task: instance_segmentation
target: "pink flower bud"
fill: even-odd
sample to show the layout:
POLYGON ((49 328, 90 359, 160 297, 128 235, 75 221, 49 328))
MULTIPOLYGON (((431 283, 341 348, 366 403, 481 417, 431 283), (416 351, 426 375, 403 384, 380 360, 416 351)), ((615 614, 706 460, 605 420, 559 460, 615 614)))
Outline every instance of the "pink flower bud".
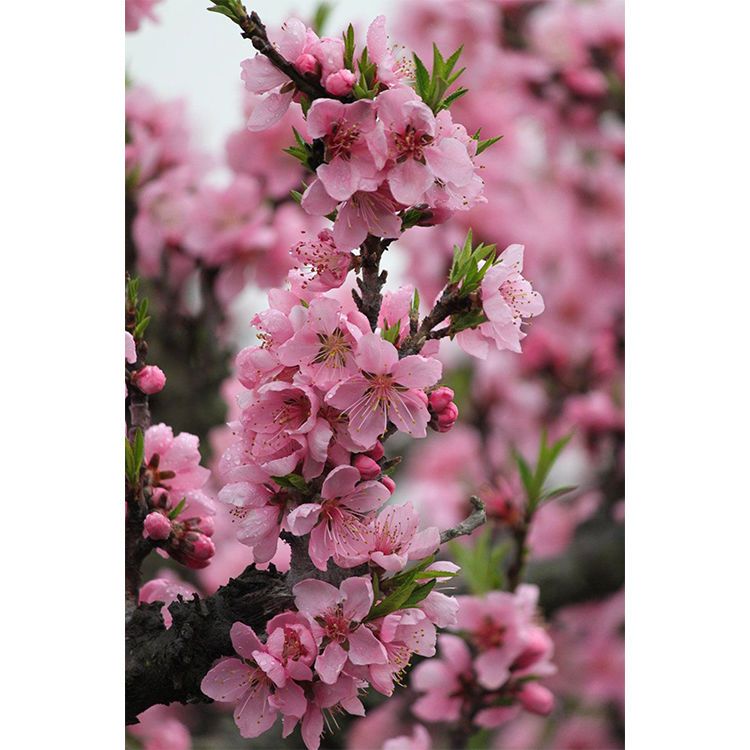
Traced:
POLYGON ((294 62, 294 66, 301 74, 316 73, 318 66, 318 64, 316 59, 312 54, 304 53, 298 56, 294 62))
POLYGON ((548 689, 535 682, 530 682, 524 684, 518 693, 517 698, 525 709, 529 712, 543 716, 549 715, 553 709, 554 703, 554 696, 548 689))
POLYGON ((458 415, 458 407, 452 402, 446 406, 444 410, 439 413, 437 417, 437 431, 443 433, 449 431, 454 425, 458 415))
POLYGON ((146 517, 143 524, 144 536, 157 541, 166 539, 170 536, 172 529, 172 525, 169 519, 161 513, 157 512, 151 512, 146 517))
POLYGON ((396 485, 392 478, 387 476, 383 476, 379 481, 387 488, 391 495, 395 492, 396 485))
POLYGON ((443 411, 453 400, 455 393, 450 387, 442 386, 433 391, 429 396, 429 406, 434 412, 439 413, 443 411))
POLYGON ((139 389, 144 393, 148 395, 156 394, 162 390, 166 382, 166 376, 160 368, 154 365, 146 365, 134 374, 134 380, 139 389))
POLYGON ((526 669, 534 664, 538 661, 547 653, 551 646, 551 639, 544 629, 540 628, 534 628, 530 635, 525 649, 512 665, 512 670, 521 670, 526 669))
POLYGON ((214 520, 212 516, 202 516, 204 517, 197 518, 193 524, 193 528, 201 532, 206 536, 210 537, 214 534, 215 528, 214 520))
POLYGON ((342 69, 326 77, 325 89, 335 96, 343 96, 350 93, 356 80, 355 74, 347 69, 342 69))
POLYGON ((443 206, 434 206, 429 208, 429 213, 418 221, 418 226, 434 226, 444 223, 453 216, 455 212, 443 206))
POLYGON ((360 475, 363 480, 372 480, 378 477, 381 472, 380 466, 371 458, 363 454, 358 454, 353 461, 353 466, 359 471, 360 475))
POLYGON ((374 447, 369 451, 366 454, 375 461, 379 461, 384 455, 384 448, 381 442, 377 441, 374 447))
POLYGON ((608 86, 607 81, 603 73, 596 69, 592 68, 583 68, 579 69, 566 71, 563 75, 565 82, 571 90, 582 96, 596 98, 603 96, 607 91, 608 86))
MULTIPOLYGON (((199 532, 190 532, 185 537, 185 541, 188 552, 188 557, 187 566, 194 567, 191 562, 203 563, 212 557, 215 553, 215 546, 212 540, 205 535, 199 532)), ((200 565, 196 567, 204 567, 200 565)))

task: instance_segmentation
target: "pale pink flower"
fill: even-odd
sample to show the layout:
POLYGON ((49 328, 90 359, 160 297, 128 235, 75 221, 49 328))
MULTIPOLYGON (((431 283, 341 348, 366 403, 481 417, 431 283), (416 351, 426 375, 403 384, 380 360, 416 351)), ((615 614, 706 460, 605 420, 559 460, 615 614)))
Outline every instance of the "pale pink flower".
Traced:
POLYGON ((387 663, 387 654, 383 645, 366 625, 361 624, 373 605, 373 592, 370 579, 366 577, 352 577, 343 581, 339 589, 323 581, 311 579, 295 584, 293 591, 297 609, 308 618, 313 632, 320 644, 325 639, 327 643, 315 662, 315 671, 323 682, 330 685, 336 683, 347 662, 361 666, 387 663), (343 645, 348 645, 348 650, 343 649, 343 645))
POLYGON ((404 735, 387 740, 383 746, 383 750, 431 750, 432 745, 430 735, 422 724, 416 724, 411 736, 404 735))
POLYGON ((138 723, 127 728, 128 733, 139 740, 143 750, 191 750, 192 746, 190 733, 184 723, 177 717, 181 715, 183 707, 176 703, 169 706, 161 705, 155 705, 138 715, 138 723))
POLYGON ((320 180, 316 179, 310 183, 303 196, 301 205, 311 215, 326 216, 338 208, 338 212, 333 231, 336 244, 343 249, 352 249, 362 245, 368 234, 383 238, 397 238, 401 232, 401 220, 397 213, 402 207, 393 197, 388 190, 375 179, 370 180, 348 199, 339 205, 337 200, 329 196, 320 180))
POLYGON ((268 224, 269 213, 262 200, 262 195, 257 181, 244 175, 237 175, 226 188, 218 189, 210 185, 203 186, 197 194, 194 209, 190 215, 184 238, 184 246, 193 255, 209 265, 221 265, 241 255, 253 254, 260 255, 270 246, 274 235, 268 224))
POLYGON ((375 689, 388 696, 393 695, 394 683, 399 681, 409 664, 413 654, 428 657, 435 656, 436 628, 421 609, 409 608, 389 614, 379 623, 378 638, 385 648, 388 658, 386 664, 373 664, 369 666, 369 679, 375 689))
POLYGON ((313 103, 307 116, 307 126, 310 137, 322 139, 325 149, 326 162, 315 171, 329 196, 339 201, 348 200, 362 185, 364 180, 371 180, 384 165, 386 158, 386 145, 382 127, 376 120, 375 105, 369 100, 362 100, 349 104, 321 98, 313 103))
POLYGON ((337 466, 326 478, 321 487, 321 503, 304 503, 290 512, 287 522, 292 533, 299 536, 310 533, 309 556, 314 565, 321 570, 326 570, 328 558, 333 557, 336 564, 342 567, 352 567, 365 561, 368 556, 363 544, 367 532, 365 516, 383 505, 389 497, 387 489, 378 481, 360 481, 359 471, 352 466, 337 466))
POLYGON ((277 686, 284 687, 289 680, 309 681, 313 679, 312 667, 318 654, 318 647, 307 620, 300 613, 284 612, 270 619, 266 626, 267 637, 265 654, 255 653, 256 660, 277 686))
POLYGON ((441 377, 442 365, 438 360, 412 355, 399 359, 396 348, 375 333, 363 335, 358 344, 355 360, 361 371, 335 386, 326 396, 326 402, 345 412, 349 419, 349 432, 353 440, 368 450, 385 431, 389 420, 400 430, 414 437, 425 437, 429 414, 423 389, 434 384, 441 377))
POLYGON ((440 534, 438 529, 433 526, 418 532, 419 517, 413 506, 409 502, 401 505, 392 505, 387 507, 372 521, 366 536, 366 544, 370 561, 387 571, 394 572, 402 570, 408 562, 423 559, 436 552, 440 544, 440 534))
POLYGON ((255 484, 248 482, 232 482, 222 487, 218 494, 218 500, 230 506, 233 521, 238 522, 237 539, 253 550, 253 555, 255 563, 264 563, 270 561, 276 553, 286 505, 285 495, 277 490, 271 489, 270 484, 255 484))
POLYGON ((426 693, 412 705, 412 712, 419 718, 426 721, 452 722, 459 719, 465 693, 465 687, 473 682, 473 675, 471 654, 464 640, 455 635, 443 634, 438 637, 440 657, 424 661, 417 665, 411 674, 411 685, 416 691, 426 693))
POLYGON ((388 46, 388 39, 385 29, 386 19, 384 15, 379 15, 373 20, 368 29, 366 38, 367 42, 368 59, 377 66, 376 80, 391 89, 400 85, 406 85, 406 80, 414 76, 411 63, 395 55, 393 49, 388 46))
POLYGON ((477 328, 460 332, 456 337, 457 342, 468 353, 482 359, 486 359, 491 343, 500 350, 507 349, 516 352, 521 352, 520 340, 526 335, 521 326, 524 319, 539 315, 544 309, 544 303, 540 294, 532 289, 531 285, 522 275, 524 246, 515 244, 507 247, 493 267, 487 271, 481 286, 482 306, 488 321, 477 328))
POLYGON ((287 367, 297 366, 318 388, 324 391, 358 371, 353 354, 358 340, 370 330, 368 320, 360 313, 345 315, 339 302, 328 298, 315 298, 305 310, 305 323, 278 350, 279 361, 287 367))
POLYGON ((458 186, 468 185, 474 176, 474 167, 465 143, 450 135, 438 137, 437 123, 432 112, 411 88, 404 87, 383 92, 375 100, 379 118, 385 127, 388 144, 388 154, 394 165, 388 169, 388 183, 392 194, 396 201, 408 206, 423 202, 424 194, 436 180, 458 186))
POLYGON ((335 96, 345 96, 351 93, 353 87, 358 77, 351 71, 344 67, 328 76, 325 85, 326 90, 335 96))
POLYGON ((234 719, 242 737, 248 738, 257 737, 271 727, 275 722, 278 710, 270 701, 274 686, 270 678, 257 664, 254 658, 254 652, 265 653, 265 648, 256 635, 252 628, 239 622, 232 624, 230 635, 235 652, 244 659, 230 658, 221 659, 206 675, 201 682, 201 692, 216 701, 235 703, 234 719))
POLYGON ((410 313, 414 297, 414 286, 409 284, 400 287, 394 291, 389 290, 384 293, 378 320, 379 327, 384 330, 399 323, 399 335, 396 343, 400 344, 409 334, 410 313))
POLYGON ((515 595, 507 592, 491 591, 484 597, 463 596, 457 597, 459 603, 458 618, 458 628, 467 631, 472 642, 480 652, 475 662, 478 683, 489 690, 497 689, 510 679, 511 666, 523 650, 524 642, 522 630, 524 625, 515 595))
POLYGON ((352 254, 350 250, 339 250, 329 229, 323 229, 315 239, 302 240, 293 247, 292 252, 300 265, 289 272, 291 291, 308 300, 313 294, 340 287, 344 282, 351 267, 352 254))
POLYGON ((144 537, 159 541, 167 539, 171 533, 172 529, 170 520, 162 513, 155 511, 148 514, 144 520, 143 527, 144 537))
POLYGON ((154 6, 158 4, 162 0, 125 0, 125 28, 127 32, 136 32, 145 18, 154 22, 159 21, 153 10, 154 6))

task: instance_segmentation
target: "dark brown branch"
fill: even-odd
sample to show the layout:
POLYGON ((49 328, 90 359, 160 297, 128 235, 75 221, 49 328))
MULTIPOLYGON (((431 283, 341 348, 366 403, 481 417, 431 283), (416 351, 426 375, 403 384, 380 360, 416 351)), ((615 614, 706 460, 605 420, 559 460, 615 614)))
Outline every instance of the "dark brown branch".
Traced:
POLYGON ((232 624, 240 620, 262 633, 269 618, 292 605, 292 596, 284 578, 271 566, 268 571, 260 571, 251 566, 235 579, 231 579, 212 596, 202 599, 196 596, 186 601, 181 598, 168 607, 173 619, 170 629, 165 629, 160 612, 163 603, 140 605, 126 625, 126 723, 134 723, 138 714, 155 704, 209 702, 200 690, 200 682, 217 658, 234 654, 229 634, 232 624))
POLYGON ((266 28, 258 14, 254 11, 247 15, 246 9, 242 7, 242 15, 237 22, 243 32, 242 36, 250 40, 256 50, 265 56, 280 71, 286 75, 299 91, 313 100, 320 98, 338 99, 342 101, 352 101, 351 97, 338 97, 328 93, 315 76, 300 73, 291 62, 285 59, 273 45, 268 38, 266 28))
POLYGON ((362 277, 357 279, 357 284, 361 293, 352 293, 359 309, 367 318, 373 331, 377 328, 378 319, 382 303, 382 289, 387 279, 387 271, 380 271, 379 265, 382 255, 385 250, 392 241, 388 239, 380 239, 369 234, 360 249, 360 265, 362 277))
POLYGON ((440 536, 441 544, 445 543, 460 536, 472 534, 471 533, 477 528, 486 522, 486 516, 485 507, 481 500, 475 496, 471 496, 470 502, 474 510, 466 519, 454 527, 443 531, 440 536))

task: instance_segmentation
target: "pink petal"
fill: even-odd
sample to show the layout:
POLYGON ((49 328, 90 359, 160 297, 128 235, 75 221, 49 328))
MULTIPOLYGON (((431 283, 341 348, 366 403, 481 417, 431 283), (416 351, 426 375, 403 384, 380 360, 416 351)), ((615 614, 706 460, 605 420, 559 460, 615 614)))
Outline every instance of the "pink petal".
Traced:
POLYGON ((419 718, 426 721, 433 721, 446 722, 455 721, 459 718, 462 701, 460 697, 452 698, 439 693, 430 693, 417 700, 412 706, 412 712, 419 718))
POLYGON ((433 174, 428 167, 412 159, 407 159, 403 163, 397 163, 388 173, 388 183, 394 198, 403 205, 410 206, 423 202, 424 193, 434 182, 433 174))
POLYGON ((351 159, 343 159, 337 156, 330 162, 317 167, 316 174, 330 196, 339 201, 347 200, 359 189, 359 172, 351 159))
POLYGON ((253 93, 259 94, 263 94, 289 82, 289 78, 278 70, 265 56, 258 54, 255 57, 245 60, 241 64, 242 71, 241 77, 247 90, 253 93))
POLYGON ((292 534, 298 536, 302 536, 309 533, 318 521, 319 516, 322 509, 322 505, 315 503, 306 503, 299 506, 290 512, 287 518, 287 523, 292 534))
POLYGON ((352 663, 356 665, 384 664, 388 661, 387 653, 384 646, 366 626, 361 626, 349 634, 349 658, 352 663))
POLYGON ((264 647, 251 627, 241 622, 235 622, 230 629, 230 636, 234 649, 239 655, 249 659, 253 659, 253 652, 257 650, 264 651, 264 647))
POLYGON ((278 93, 270 93, 265 95, 258 103, 251 114, 248 120, 247 125, 248 130, 255 132, 265 130, 278 122, 284 115, 287 111, 292 100, 292 92, 284 94, 278 93))
POLYGON ((442 139, 436 144, 425 149, 425 158, 432 173, 442 181, 460 186, 466 185, 472 178, 474 174, 474 167, 465 146, 456 138, 447 137, 442 139))
MULTIPOLYGON (((334 239, 337 246, 343 250, 351 250, 361 245, 367 237, 369 226, 351 198, 340 207, 334 226, 334 239)), ((311 213, 318 213, 318 215, 324 215, 331 212, 320 213, 308 210, 303 201, 303 207, 311 213)))
POLYGON ((287 676, 283 666, 277 659, 269 654, 262 651, 254 651, 253 658, 262 671, 266 673, 276 686, 283 687, 287 682, 287 676))
POLYGON ((343 411, 358 401, 362 397, 369 386, 368 382, 361 375, 355 375, 337 384, 326 394, 325 402, 343 411))
POLYGON ((510 664, 517 654, 502 649, 496 648, 480 654, 475 661, 475 668, 479 683, 484 687, 490 690, 498 689, 502 685, 510 678, 510 664))
POLYGON ((276 690, 269 702, 285 716, 290 715, 301 719, 305 714, 307 703, 303 689, 294 682, 289 681, 286 685, 276 690))
POLYGON ((390 492, 381 482, 373 480, 360 483, 353 492, 346 497, 344 506, 352 510, 361 513, 366 513, 379 508, 387 501, 390 496, 390 492))
POLYGON ((367 34, 367 46, 369 59, 373 62, 377 64, 386 56, 387 50, 387 38, 385 30, 385 26, 386 20, 384 15, 380 15, 373 20, 368 29, 367 34))
POLYGON ((259 685, 253 691, 249 691, 243 699, 235 706, 234 719, 242 737, 253 738, 262 734, 274 724, 278 712, 268 703, 269 693, 268 685, 259 685))
POLYGON ((318 750, 320 743, 320 739, 324 725, 322 712, 315 706, 310 706, 302 721, 301 734, 307 750, 318 750))
POLYGON ((408 549, 408 554, 409 560, 421 560, 437 551, 440 545, 440 531, 435 527, 430 527, 419 532, 415 535, 408 549))
MULTIPOLYGON (((327 193, 321 181, 315 178, 310 184, 304 192, 301 203, 302 207, 308 214, 320 216, 324 216, 329 214, 337 207, 338 202, 327 193)), ((352 248, 359 244, 359 242, 351 246, 352 248)), ((339 243, 337 238, 336 242, 339 243)))
POLYGON ((335 607, 339 599, 339 590, 330 584, 319 580, 309 579, 296 584, 293 589, 296 608, 302 613, 314 618, 335 607))
POLYGON ((489 352, 489 344, 485 336, 478 330, 466 330, 459 332, 456 336, 456 340, 459 345, 466 353, 471 355, 480 359, 486 359, 489 352))
POLYGON ((341 120, 344 115, 345 105, 341 102, 331 99, 324 99, 314 101, 308 112, 307 119, 307 132, 310 138, 321 138, 327 135, 334 124, 341 120))
POLYGON ((363 336, 358 343, 355 359, 359 367, 367 372, 375 374, 385 374, 390 372, 399 361, 398 352, 394 345, 374 333, 368 333, 363 336))
POLYGON ((426 428, 430 418, 429 412, 423 401, 418 397, 414 391, 394 392, 388 407, 388 417, 399 430, 417 438, 426 436, 426 428))
POLYGON ((369 612, 373 604, 374 596, 371 581, 365 577, 351 577, 343 581, 340 588, 341 592, 346 596, 343 609, 345 617, 352 622, 361 622, 369 612))
POLYGON ((201 683, 201 691, 206 695, 214 700, 225 702, 235 702, 248 690, 249 682, 250 668, 238 659, 230 658, 221 660, 206 674, 201 683))
POLYGON ((422 389, 434 385, 440 378, 442 374, 442 365, 439 360, 418 355, 410 355, 398 361, 393 367, 391 372, 396 382, 408 388, 417 388, 422 389))
POLYGON ((337 642, 331 642, 318 657, 315 664, 316 671, 324 683, 331 684, 335 683, 347 659, 347 653, 337 642))
POLYGON ((352 466, 339 466, 329 473, 322 486, 321 491, 321 496, 326 499, 331 499, 343 497, 351 494, 354 490, 360 478, 359 470, 352 466))
POLYGON ((329 558, 334 552, 334 548, 329 538, 328 529, 328 520, 316 525, 310 534, 308 548, 308 555, 311 561, 319 570, 326 571, 329 558))

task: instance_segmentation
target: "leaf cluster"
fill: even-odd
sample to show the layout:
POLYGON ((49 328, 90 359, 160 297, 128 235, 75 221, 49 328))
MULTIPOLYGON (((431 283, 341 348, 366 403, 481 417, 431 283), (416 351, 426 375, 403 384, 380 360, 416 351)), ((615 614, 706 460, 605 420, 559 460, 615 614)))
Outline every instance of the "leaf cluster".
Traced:
POLYGON ((465 68, 454 71, 456 65, 463 49, 463 45, 456 50, 450 57, 444 59, 437 46, 433 43, 433 59, 432 72, 428 71, 422 60, 415 53, 413 57, 415 65, 415 83, 414 88, 420 97, 435 114, 448 107, 460 97, 468 93, 468 89, 461 86, 448 95, 447 91, 460 76, 464 72, 465 68))
POLYGON ((470 547, 455 541, 450 542, 451 553, 462 569, 462 575, 473 595, 482 595, 490 591, 502 589, 505 584, 504 561, 511 548, 508 541, 493 547, 492 540, 492 533, 490 527, 485 527, 477 539, 474 545, 470 547))
POLYGON ((132 443, 126 436, 125 441, 125 475, 127 480, 131 487, 137 487, 139 480, 144 457, 144 437, 140 428, 135 430, 132 443))

